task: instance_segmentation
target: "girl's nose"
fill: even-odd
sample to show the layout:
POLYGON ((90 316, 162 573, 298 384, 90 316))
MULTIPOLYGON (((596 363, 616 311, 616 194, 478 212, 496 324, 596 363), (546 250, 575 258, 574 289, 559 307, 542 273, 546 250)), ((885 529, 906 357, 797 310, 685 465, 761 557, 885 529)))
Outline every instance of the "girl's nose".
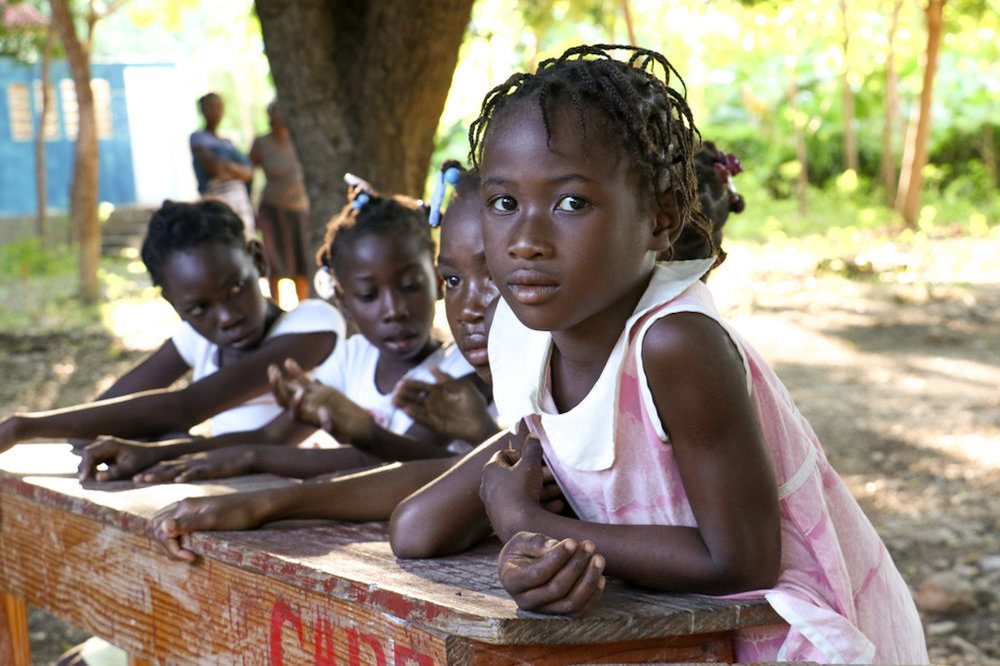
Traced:
POLYGON ((408 318, 408 311, 404 298, 394 290, 387 290, 383 299, 383 319, 386 321, 399 321, 408 318))
POLYGON ((551 255, 552 246, 546 235, 547 222, 541 216, 526 214, 512 226, 508 246, 508 253, 512 258, 523 259, 540 259, 551 255))
POLYGON ((236 308, 226 305, 220 305, 217 312, 217 316, 219 323, 222 328, 227 328, 237 324, 243 320, 239 312, 236 308))

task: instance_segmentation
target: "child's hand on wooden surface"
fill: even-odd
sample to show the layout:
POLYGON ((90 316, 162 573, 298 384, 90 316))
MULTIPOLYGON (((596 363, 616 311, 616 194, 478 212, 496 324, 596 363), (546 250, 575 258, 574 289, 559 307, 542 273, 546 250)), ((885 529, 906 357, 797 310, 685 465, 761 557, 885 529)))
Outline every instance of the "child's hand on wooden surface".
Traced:
POLYGON ((123 479, 137 480, 138 473, 157 463, 169 454, 169 449, 154 443, 146 443, 114 437, 101 437, 82 450, 78 471, 80 482, 91 481, 104 482, 123 479), (98 470, 97 467, 102 464, 107 464, 107 470, 98 470))
POLYGON ((264 522, 264 514, 255 502, 248 500, 245 493, 207 497, 190 498, 176 502, 160 510, 150 519, 153 537, 171 558, 193 562, 197 556, 182 545, 185 535, 198 531, 225 530, 243 530, 252 529, 264 522))
POLYGON ((461 440, 475 444, 485 440, 499 430, 489 413, 486 399, 470 380, 463 378, 454 378, 436 367, 430 367, 438 383, 433 384, 412 379, 404 379, 396 389, 393 402, 415 420, 448 439, 461 440))
POLYGON ((501 540, 506 540, 515 533, 529 526, 532 512, 542 509, 542 495, 545 484, 541 445, 533 436, 524 441, 520 454, 513 450, 503 450, 496 452, 483 468, 480 496, 495 532, 501 540))
POLYGON ((143 483, 184 483, 189 481, 233 477, 252 473, 255 451, 252 447, 234 446, 202 452, 186 454, 170 460, 164 460, 135 476, 133 480, 143 483))
POLYGON ((293 359, 286 359, 284 373, 275 365, 269 366, 268 373, 273 392, 278 403, 291 412, 297 420, 322 428, 340 442, 362 446, 371 436, 374 420, 369 413, 336 389, 325 385, 307 376, 293 359))
POLYGON ((603 573, 605 562, 603 557, 594 553, 594 544, 588 540, 578 543, 571 538, 558 541, 542 534, 522 531, 517 533, 506 542, 498 558, 498 571, 501 583, 521 609, 540 613, 574 615, 582 615, 589 611, 602 596, 606 583, 603 573))

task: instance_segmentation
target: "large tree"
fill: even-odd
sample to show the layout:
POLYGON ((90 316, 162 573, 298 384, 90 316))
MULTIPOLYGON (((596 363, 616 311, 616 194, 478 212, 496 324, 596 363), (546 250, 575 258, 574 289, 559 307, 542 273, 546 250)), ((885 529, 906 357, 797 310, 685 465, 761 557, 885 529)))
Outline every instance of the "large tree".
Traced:
POLYGON ((272 73, 303 168, 317 229, 345 202, 346 187, 341 176, 349 171, 366 179, 382 191, 422 196, 438 121, 446 100, 463 36, 470 17, 473 0, 442 0, 426 3, 399 2, 395 0, 256 0, 255 4, 272 73))

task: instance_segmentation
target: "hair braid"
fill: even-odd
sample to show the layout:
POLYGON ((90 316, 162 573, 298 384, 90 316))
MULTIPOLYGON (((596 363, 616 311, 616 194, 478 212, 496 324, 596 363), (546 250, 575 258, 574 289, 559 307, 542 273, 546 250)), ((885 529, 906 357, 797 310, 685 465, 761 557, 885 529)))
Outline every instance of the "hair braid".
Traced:
POLYGON ((571 47, 560 56, 542 61, 534 74, 516 73, 486 94, 479 117, 470 126, 470 163, 479 170, 489 129, 514 101, 532 100, 538 105, 548 138, 552 135, 551 107, 557 101, 567 102, 576 114, 582 137, 587 137, 586 112, 591 109, 601 112, 615 128, 609 135, 628 152, 650 186, 652 194, 660 207, 677 206, 685 225, 689 225, 713 247, 708 221, 701 212, 692 157, 701 139, 686 101, 686 87, 680 74, 664 56, 651 50, 621 45, 596 44, 571 47), (626 61, 615 59, 614 52, 630 52, 626 61))

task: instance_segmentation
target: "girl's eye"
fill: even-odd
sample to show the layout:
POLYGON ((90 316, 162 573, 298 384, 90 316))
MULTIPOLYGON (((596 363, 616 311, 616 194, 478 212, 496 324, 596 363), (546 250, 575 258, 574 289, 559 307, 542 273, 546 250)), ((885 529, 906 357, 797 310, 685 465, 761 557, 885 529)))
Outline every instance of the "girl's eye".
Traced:
POLYGON ((365 303, 369 303, 375 301, 378 295, 374 292, 364 292, 355 294, 355 298, 360 301, 365 303))
POLYGON ((191 317, 201 317, 205 313, 206 309, 204 306, 198 305, 192 307, 188 309, 188 315, 191 317))
POLYGON ((498 212, 505 213, 514 212, 517 208, 517 202, 513 197, 505 196, 498 196, 491 201, 489 205, 494 210, 498 212))
POLYGON ((589 205, 587 201, 579 196, 568 195, 563 197, 557 202, 556 207, 557 210, 576 212, 584 209, 589 205))
POLYGON ((230 289, 230 293, 234 295, 241 293, 246 287, 248 283, 248 278, 242 278, 233 285, 230 289))
POLYGON ((442 278, 444 284, 446 288, 450 290, 456 288, 460 285, 461 281, 460 277, 456 275, 443 275, 442 278))

